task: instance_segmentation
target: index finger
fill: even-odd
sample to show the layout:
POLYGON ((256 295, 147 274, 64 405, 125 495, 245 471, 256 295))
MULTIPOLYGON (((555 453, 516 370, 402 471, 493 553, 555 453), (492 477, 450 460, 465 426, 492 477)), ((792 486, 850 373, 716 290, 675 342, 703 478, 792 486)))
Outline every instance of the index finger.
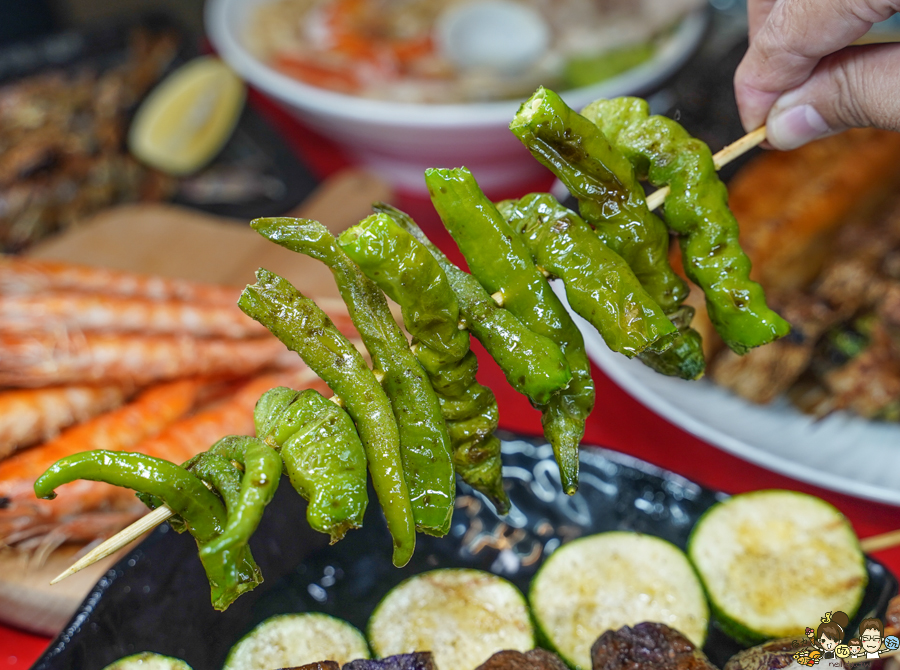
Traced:
POLYGON ((764 24, 777 0, 748 0, 748 12, 749 34, 750 41, 752 42, 757 34, 764 24))
POLYGON ((777 0, 761 28, 757 32, 735 74, 735 92, 744 126, 751 130, 763 124, 772 105, 782 92, 802 84, 809 76, 821 58, 846 46, 866 33, 875 23, 891 16, 895 11, 888 3, 875 0, 777 0))

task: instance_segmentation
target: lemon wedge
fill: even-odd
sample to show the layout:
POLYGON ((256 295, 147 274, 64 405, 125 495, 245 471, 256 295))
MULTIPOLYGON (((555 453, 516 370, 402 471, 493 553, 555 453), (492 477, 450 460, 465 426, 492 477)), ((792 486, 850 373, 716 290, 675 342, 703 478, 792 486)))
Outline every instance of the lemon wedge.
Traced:
POLYGON ((129 131, 128 144, 130 151, 136 158, 150 166, 173 175, 185 175, 195 172, 206 164, 220 151, 231 135, 244 105, 246 90, 244 83, 229 67, 216 57, 204 56, 192 60, 171 74, 156 87, 138 109, 129 131))

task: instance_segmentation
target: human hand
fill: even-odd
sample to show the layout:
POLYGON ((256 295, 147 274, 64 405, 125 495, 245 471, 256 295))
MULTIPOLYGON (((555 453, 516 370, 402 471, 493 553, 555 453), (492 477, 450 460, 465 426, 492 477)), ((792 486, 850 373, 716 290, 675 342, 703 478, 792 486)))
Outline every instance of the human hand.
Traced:
POLYGON ((778 149, 791 149, 817 138, 852 127, 871 126, 900 131, 900 44, 848 46, 867 32, 874 23, 887 19, 900 10, 900 0, 749 0, 750 46, 734 76, 735 92, 743 124, 749 132, 766 122, 768 143, 778 149))

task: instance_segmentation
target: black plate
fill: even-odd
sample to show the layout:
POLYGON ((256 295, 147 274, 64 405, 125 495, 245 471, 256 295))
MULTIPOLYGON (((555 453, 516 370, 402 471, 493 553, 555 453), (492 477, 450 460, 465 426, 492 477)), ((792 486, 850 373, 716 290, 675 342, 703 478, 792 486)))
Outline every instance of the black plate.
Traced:
MULTIPOLYGON (((627 529, 660 536, 683 548, 694 523, 706 509, 726 496, 631 457, 603 449, 582 449, 580 490, 573 498, 562 494, 550 447, 540 442, 509 437, 504 442, 504 473, 514 509, 506 518, 499 518, 482 498, 462 484, 450 534, 442 539, 420 535, 414 559, 402 570, 391 565, 389 537, 376 503, 370 504, 364 527, 330 548, 324 536, 311 530, 305 520, 305 504, 285 480, 251 544, 267 582, 241 598, 224 614, 213 610, 193 539, 162 526, 97 583, 72 620, 34 666, 35 670, 98 670, 119 657, 142 651, 153 651, 185 659, 195 670, 218 670, 232 644, 266 617, 285 612, 320 611, 344 618, 364 631, 369 614, 389 589, 411 574, 439 567, 473 567, 504 575, 525 592, 543 557, 562 542, 600 531, 627 529)), ((898 581, 881 563, 867 558, 869 583, 860 613, 883 615, 888 601, 897 591, 898 581)), ((713 627, 704 650, 719 667, 739 646, 713 627)))

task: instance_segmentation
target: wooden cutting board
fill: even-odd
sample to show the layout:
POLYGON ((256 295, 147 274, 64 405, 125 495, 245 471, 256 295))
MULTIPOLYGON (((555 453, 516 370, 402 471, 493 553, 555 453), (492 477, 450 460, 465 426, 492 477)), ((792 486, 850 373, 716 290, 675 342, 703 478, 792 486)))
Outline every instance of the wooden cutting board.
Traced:
MULTIPOLYGON (((170 205, 127 205, 106 210, 79 226, 30 250, 29 256, 241 287, 255 281, 254 271, 261 266, 284 276, 310 297, 339 297, 329 270, 320 263, 277 246, 258 235, 243 221, 229 220, 170 205)), ((0 621, 45 635, 57 635, 91 588, 122 555, 114 555, 51 587, 48 582, 72 564, 80 547, 66 546, 50 554, 43 563, 8 549, 0 552, 0 621)), ((391 200, 390 188, 370 174, 350 170, 326 180, 292 215, 319 220, 333 232, 340 232, 371 213, 371 202, 391 200)))

